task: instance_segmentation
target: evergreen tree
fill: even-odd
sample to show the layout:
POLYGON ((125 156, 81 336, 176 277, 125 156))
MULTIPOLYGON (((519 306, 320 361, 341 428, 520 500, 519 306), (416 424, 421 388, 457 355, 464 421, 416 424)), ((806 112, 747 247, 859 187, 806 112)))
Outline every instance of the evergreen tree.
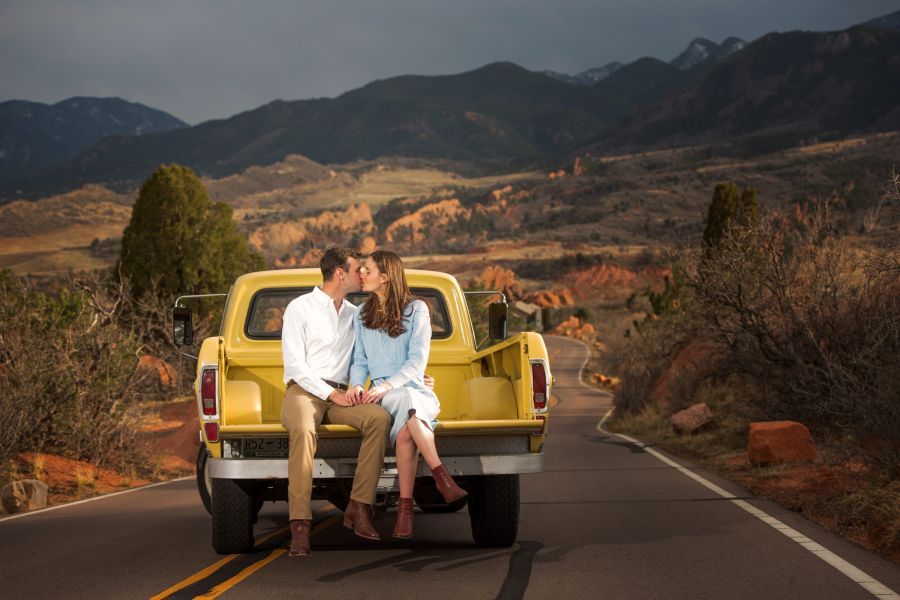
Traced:
POLYGON ((226 291, 236 276, 248 271, 263 268, 264 260, 251 250, 231 219, 233 210, 224 203, 211 201, 202 183, 191 169, 176 164, 160 166, 142 186, 128 225, 123 234, 120 266, 122 273, 130 279, 135 295, 139 296, 150 289, 154 280, 158 279, 158 293, 168 296, 226 291))
POLYGON ((709 208, 706 228, 703 234, 703 246, 707 248, 716 246, 729 225, 736 224, 747 227, 754 226, 759 223, 759 210, 756 190, 752 188, 746 188, 741 192, 733 182, 728 182, 716 185, 712 201, 709 208))

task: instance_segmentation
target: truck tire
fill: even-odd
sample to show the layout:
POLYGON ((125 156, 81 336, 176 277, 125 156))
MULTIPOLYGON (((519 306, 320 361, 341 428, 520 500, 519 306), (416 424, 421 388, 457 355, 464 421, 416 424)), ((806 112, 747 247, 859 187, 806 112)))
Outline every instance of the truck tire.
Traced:
POLYGON ((211 489, 212 485, 210 476, 207 468, 209 455, 208 451, 205 445, 201 444, 196 461, 196 479, 199 495, 202 503, 207 512, 212 515, 211 502, 211 489))
POLYGON ((252 493, 253 481, 212 478, 212 547, 218 554, 246 553, 252 550, 254 545, 253 528, 256 503, 252 493))
POLYGON ((509 547, 516 541, 518 529, 520 501, 519 475, 495 475, 470 477, 468 505, 473 539, 479 547, 509 547))

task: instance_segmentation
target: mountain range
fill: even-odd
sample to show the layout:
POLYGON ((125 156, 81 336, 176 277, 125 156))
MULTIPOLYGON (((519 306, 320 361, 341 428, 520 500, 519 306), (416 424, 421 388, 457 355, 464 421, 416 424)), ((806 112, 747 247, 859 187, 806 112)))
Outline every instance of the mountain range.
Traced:
POLYGON ((145 126, 141 135, 118 135, 101 139, 89 148, 54 165, 47 158, 40 169, 14 171, 20 178, 13 181, 8 169, 0 179, 2 198, 37 197, 100 181, 117 189, 134 189, 159 163, 180 162, 207 176, 222 177, 255 165, 271 164, 295 153, 321 163, 346 163, 390 156, 467 161, 497 167, 550 164, 579 151, 664 143, 688 139, 725 139, 735 135, 814 134, 834 135, 859 130, 900 128, 900 31, 880 25, 895 22, 900 12, 881 18, 877 26, 859 26, 839 33, 795 32, 769 34, 749 44, 731 37, 719 45, 699 37, 669 63, 648 57, 620 67, 613 62, 595 72, 596 83, 585 85, 530 71, 511 63, 494 63, 469 72, 446 76, 402 76, 377 81, 334 98, 274 102, 229 118, 188 127, 173 118, 158 130, 145 126))
POLYGON ((116 135, 128 136, 167 131, 187 127, 187 124, 164 112, 139 104, 116 98, 75 97, 50 105, 41 103, 15 100, 0 103, 0 181, 26 176, 71 158, 106 137, 116 135))

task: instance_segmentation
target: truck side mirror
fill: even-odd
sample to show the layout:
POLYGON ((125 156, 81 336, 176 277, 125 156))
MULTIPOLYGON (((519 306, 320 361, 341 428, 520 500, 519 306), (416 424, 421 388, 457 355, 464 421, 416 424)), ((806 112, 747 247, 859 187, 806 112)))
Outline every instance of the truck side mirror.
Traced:
POLYGON ((191 309, 182 307, 175 307, 173 310, 173 332, 174 342, 176 346, 189 346, 193 344, 192 315, 191 309))
POLYGON ((508 313, 508 305, 504 302, 498 301, 489 304, 489 333, 491 341, 501 341, 506 339, 507 335, 508 313))

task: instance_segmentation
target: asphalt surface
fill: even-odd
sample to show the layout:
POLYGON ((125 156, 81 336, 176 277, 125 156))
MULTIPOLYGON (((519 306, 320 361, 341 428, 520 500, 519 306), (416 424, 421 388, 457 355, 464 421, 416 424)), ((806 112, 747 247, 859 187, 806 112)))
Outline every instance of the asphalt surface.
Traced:
MULTIPOLYGON (((210 548, 209 518, 199 502, 193 480, 183 480, 0 521, 0 598, 191 598, 195 596, 233 598, 504 598, 815 599, 896 598, 900 587, 900 568, 849 543, 796 514, 752 497, 743 489, 684 461, 665 463, 651 450, 597 428, 610 406, 611 396, 582 385, 577 377, 587 351, 579 342, 548 336, 558 404, 553 408, 544 473, 522 476, 522 507, 518 543, 508 549, 484 549, 473 546, 466 509, 450 515, 416 513, 414 541, 366 542, 339 525, 339 513, 326 503, 316 503, 317 519, 313 537, 313 557, 302 559, 287 558, 287 505, 267 503, 256 526, 257 550, 247 555, 218 556, 210 548), (689 477, 693 473, 711 485, 689 477)), ((387 540, 393 524, 393 511, 376 525, 387 540)))

